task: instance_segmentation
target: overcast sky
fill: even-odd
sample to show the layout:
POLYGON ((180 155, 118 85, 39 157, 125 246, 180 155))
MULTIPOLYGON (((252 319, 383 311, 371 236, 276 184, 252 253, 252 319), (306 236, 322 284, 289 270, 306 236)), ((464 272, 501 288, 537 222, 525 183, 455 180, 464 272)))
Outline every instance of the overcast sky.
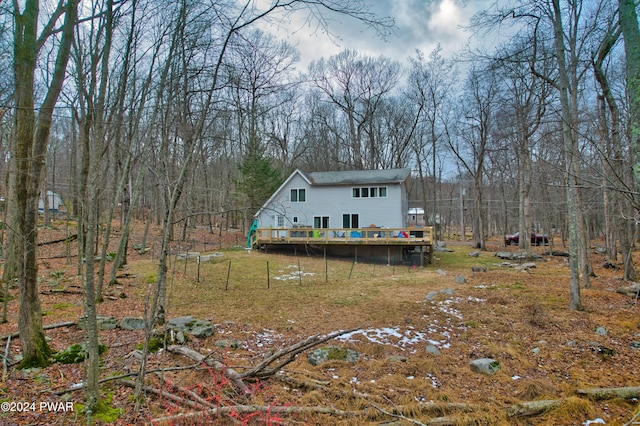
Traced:
POLYGON ((427 55, 439 44, 443 47, 442 56, 450 57, 461 49, 466 43, 470 34, 462 28, 467 24, 474 12, 470 6, 464 7, 454 0, 365 0, 370 11, 375 12, 377 16, 394 18, 397 29, 385 41, 379 38, 374 32, 355 20, 339 16, 330 16, 330 29, 337 38, 332 39, 315 28, 304 24, 303 17, 298 21, 294 19, 285 26, 278 29, 271 29, 278 37, 286 40, 298 48, 302 54, 300 66, 304 71, 311 61, 336 54, 345 49, 353 49, 362 54, 373 56, 383 55, 404 62, 409 56, 414 56, 417 48, 427 55))

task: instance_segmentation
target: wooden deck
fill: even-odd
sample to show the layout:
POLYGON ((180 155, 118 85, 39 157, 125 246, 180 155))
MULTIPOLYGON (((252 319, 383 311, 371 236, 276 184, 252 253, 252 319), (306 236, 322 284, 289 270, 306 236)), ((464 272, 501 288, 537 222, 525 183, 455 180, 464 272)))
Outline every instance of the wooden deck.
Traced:
POLYGON ((409 227, 405 228, 360 228, 356 229, 342 228, 259 228, 250 236, 251 247, 267 248, 271 246, 297 246, 301 245, 324 246, 326 251, 328 247, 338 248, 336 246, 353 247, 357 257, 357 247, 366 246, 372 249, 385 247, 389 248, 381 252, 390 259, 392 253, 388 249, 393 247, 408 250, 419 249, 422 264, 425 257, 429 263, 432 252, 433 232, 433 227, 409 227))

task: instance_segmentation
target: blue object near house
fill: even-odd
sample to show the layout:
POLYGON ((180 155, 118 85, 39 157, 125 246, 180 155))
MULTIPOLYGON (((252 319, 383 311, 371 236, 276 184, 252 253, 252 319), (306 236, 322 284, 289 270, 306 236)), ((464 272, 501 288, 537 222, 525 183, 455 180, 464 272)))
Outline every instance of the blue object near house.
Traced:
POLYGON ((251 238, 254 233, 255 235, 255 233, 258 228, 258 219, 254 220, 249 230, 247 238, 247 247, 250 248, 252 247, 251 242, 251 238))

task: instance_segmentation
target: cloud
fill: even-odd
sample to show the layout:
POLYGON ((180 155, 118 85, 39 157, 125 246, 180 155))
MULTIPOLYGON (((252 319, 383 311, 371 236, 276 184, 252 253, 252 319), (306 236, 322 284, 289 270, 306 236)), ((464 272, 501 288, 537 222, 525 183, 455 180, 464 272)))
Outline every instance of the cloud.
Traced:
POLYGON ((345 49, 355 50, 364 55, 375 56, 383 55, 404 62, 419 49, 428 55, 439 43, 443 49, 443 57, 451 56, 461 49, 468 39, 468 35, 462 27, 467 25, 473 13, 471 9, 460 6, 455 0, 367 0, 368 10, 381 17, 392 17, 395 21, 397 29, 384 41, 374 31, 353 18, 337 15, 328 15, 330 30, 334 37, 325 34, 317 27, 306 21, 306 15, 302 13, 291 16, 288 22, 280 22, 278 26, 271 26, 268 30, 280 38, 287 40, 301 51, 301 62, 299 67, 303 70, 313 61, 334 55, 345 49))

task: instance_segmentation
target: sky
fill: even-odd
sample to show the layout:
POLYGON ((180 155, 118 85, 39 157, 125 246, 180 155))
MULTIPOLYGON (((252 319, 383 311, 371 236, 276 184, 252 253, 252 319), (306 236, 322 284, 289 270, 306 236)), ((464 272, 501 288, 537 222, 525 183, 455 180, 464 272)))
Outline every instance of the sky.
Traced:
POLYGON ((377 36, 374 31, 353 19, 343 16, 331 15, 329 25, 334 37, 328 36, 313 26, 305 25, 304 15, 294 16, 290 22, 277 28, 272 27, 269 31, 297 47, 301 54, 300 69, 305 70, 312 61, 334 55, 345 49, 355 50, 362 54, 376 57, 382 55, 404 62, 418 50, 427 55, 440 44, 443 56, 450 57, 463 48, 467 42, 470 33, 464 29, 475 11, 470 7, 465 7, 455 0, 365 0, 369 10, 382 17, 390 17, 394 19, 396 27, 393 32, 384 40, 377 36))

